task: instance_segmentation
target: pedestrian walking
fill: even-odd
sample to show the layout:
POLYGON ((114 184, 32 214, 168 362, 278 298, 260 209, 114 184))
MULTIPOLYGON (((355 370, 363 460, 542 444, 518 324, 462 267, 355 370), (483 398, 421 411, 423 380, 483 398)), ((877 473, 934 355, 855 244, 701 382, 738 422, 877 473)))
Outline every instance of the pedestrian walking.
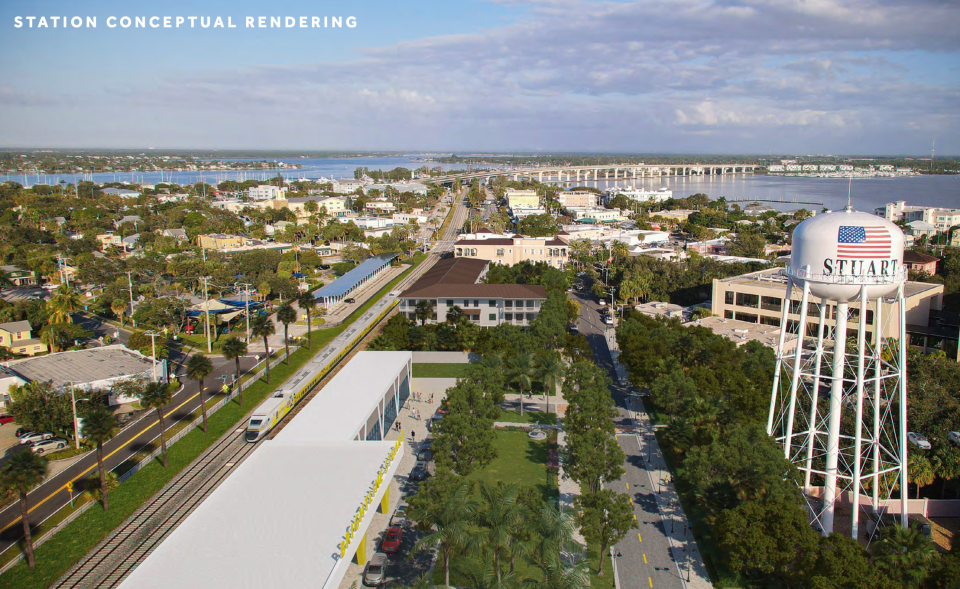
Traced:
POLYGON ((432 404, 433 402, 434 394, 433 396, 432 392, 429 398, 429 403, 432 404))
POLYGON ((411 433, 411 438, 412 442, 416 443, 416 432, 412 430, 411 433))

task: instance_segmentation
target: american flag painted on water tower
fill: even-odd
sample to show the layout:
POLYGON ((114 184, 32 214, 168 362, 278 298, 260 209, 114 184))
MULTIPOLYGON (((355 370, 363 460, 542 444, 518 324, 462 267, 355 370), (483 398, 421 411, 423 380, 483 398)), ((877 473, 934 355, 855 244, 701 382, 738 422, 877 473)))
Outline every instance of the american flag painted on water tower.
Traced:
POLYGON ((880 259, 889 258, 891 254, 891 237, 888 229, 884 227, 839 226, 837 258, 872 259, 880 259))

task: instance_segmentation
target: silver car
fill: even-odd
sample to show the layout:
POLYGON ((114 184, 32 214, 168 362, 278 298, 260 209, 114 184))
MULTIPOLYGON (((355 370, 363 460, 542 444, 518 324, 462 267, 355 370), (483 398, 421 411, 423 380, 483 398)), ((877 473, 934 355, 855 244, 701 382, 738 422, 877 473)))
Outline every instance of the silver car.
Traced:
POLYGON ((914 432, 907 432, 907 440, 912 444, 918 448, 922 450, 930 450, 932 446, 928 440, 921 434, 914 432))
POLYGON ((385 582, 388 557, 385 553, 377 552, 373 556, 365 568, 363 575, 363 584, 367 586, 379 586, 385 582))
POLYGON ((19 437, 19 443, 22 445, 28 445, 36 442, 53 438, 53 433, 49 432, 27 432, 19 437))
POLYGON ((29 446, 32 451, 38 454, 42 454, 49 451, 55 451, 63 449, 67 447, 68 443, 67 439, 56 437, 46 439, 35 442, 29 446))

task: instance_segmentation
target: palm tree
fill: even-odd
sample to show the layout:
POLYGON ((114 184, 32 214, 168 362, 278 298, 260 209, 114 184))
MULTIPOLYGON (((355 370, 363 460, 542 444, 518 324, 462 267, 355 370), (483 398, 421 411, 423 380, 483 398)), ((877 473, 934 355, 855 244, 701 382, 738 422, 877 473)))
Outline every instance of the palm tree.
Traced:
POLYGON ((908 470, 909 480, 917 485, 917 493, 916 498, 919 499, 920 488, 933 483, 936 477, 934 469, 929 460, 924 456, 914 453, 910 453, 908 461, 908 470))
POLYGON ((31 570, 35 567, 35 563, 33 545, 28 517, 28 504, 27 493, 44 479, 47 473, 48 461, 30 450, 22 450, 11 455, 0 469, 0 485, 5 489, 13 490, 19 493, 20 501, 21 519, 23 526, 28 565, 31 570))
POLYGON ((458 325, 465 316, 465 314, 460 307, 455 305, 448 310, 446 316, 446 322, 454 326, 458 325))
POLYGON ((154 382, 150 382, 144 388, 139 397, 140 403, 145 407, 151 408, 156 410, 160 432, 160 436, 162 452, 162 462, 164 467, 167 468, 167 453, 163 417, 163 407, 171 402, 172 396, 168 388, 164 383, 154 382))
POLYGON ((547 352, 537 356, 537 376, 540 378, 543 385, 547 403, 547 413, 550 414, 550 395, 555 392, 557 387, 565 372, 564 367, 555 352, 547 352))
POLYGON ((874 555, 877 566, 892 578, 901 580, 904 589, 916 587, 926 576, 930 568, 938 557, 936 546, 920 530, 913 528, 904 528, 896 525, 884 530, 883 539, 874 544, 874 555))
POLYGON ((476 520, 482 529, 473 537, 479 541, 475 545, 492 553, 497 582, 501 582, 501 555, 512 551, 515 547, 516 539, 513 532, 524 519, 524 511, 517 500, 520 487, 516 484, 506 485, 484 481, 480 488, 480 496, 485 503, 484 509, 478 510, 476 520))
POLYGON ((127 307, 127 303, 118 297, 112 300, 110 306, 111 311, 117 316, 120 321, 121 327, 123 327, 123 323, 124 315, 126 311, 127 307))
POLYGON ((112 412, 102 405, 98 405, 84 418, 83 435, 86 439, 96 442, 97 446, 97 459, 99 474, 99 479, 104 510, 108 510, 108 502, 106 472, 103 463, 103 444, 112 438, 118 426, 116 418, 112 412))
POLYGON ((312 350, 312 313, 318 303, 312 292, 306 291, 297 299, 298 306, 306 313, 307 317, 308 337, 307 342, 308 346, 308 350, 312 350))
POLYGON ((72 323, 72 313, 79 311, 81 304, 80 298, 77 292, 66 283, 62 283, 55 291, 49 303, 51 312, 48 323, 72 323))
POLYGON ((520 409, 521 417, 524 413, 523 398, 524 386, 530 387, 532 385, 531 378, 533 370, 532 365, 533 357, 531 353, 527 352, 519 352, 509 359, 506 364, 507 373, 510 383, 517 381, 520 392, 520 409))
POLYGON ((434 531, 420 539, 413 547, 412 553, 420 552, 436 545, 444 559, 446 588, 450 586, 450 560, 453 555, 465 547, 470 539, 470 527, 476 511, 476 500, 470 496, 468 483, 460 483, 443 503, 432 503, 418 510, 412 509, 409 516, 415 521, 428 523, 434 531))
POLYGON ((285 363, 289 365, 289 351, 288 328, 289 324, 296 321, 296 312, 290 304, 286 304, 277 311, 277 319, 283 323, 284 329, 285 361, 285 363))
POLYGON ((619 241, 614 241, 611 247, 611 251, 612 257, 616 260, 621 261, 629 256, 629 247, 626 243, 619 241))
POLYGON ((530 551, 533 560, 545 573, 551 566, 561 564, 563 553, 579 552, 582 548, 573 538, 576 531, 576 523, 571 513, 565 511, 557 504, 545 504, 533 518, 527 520, 527 528, 532 533, 534 540, 530 551))
POLYGON ((207 431, 207 418, 203 392, 204 388, 203 383, 204 379, 212 373, 213 367, 211 360, 203 354, 198 352, 190 356, 186 365, 186 374, 188 378, 198 381, 199 389, 200 405, 203 423, 203 427, 205 434, 207 431))
POLYGON ((242 395, 242 390, 240 378, 240 359, 247 354, 248 348, 246 343, 234 335, 226 340, 222 348, 223 355, 226 359, 235 361, 236 371, 236 385, 238 388, 238 398, 241 408, 243 404, 242 395))
POLYGON ((268 344, 268 338, 276 333, 275 325, 268 315, 259 315, 251 325, 251 337, 261 337, 264 343, 266 362, 265 366, 266 372, 266 381, 269 385, 270 379, 270 356, 268 344))
POLYGON ((433 300, 422 299, 417 302, 415 309, 415 318, 421 322, 421 326, 425 325, 426 320, 433 318, 434 306, 433 300))

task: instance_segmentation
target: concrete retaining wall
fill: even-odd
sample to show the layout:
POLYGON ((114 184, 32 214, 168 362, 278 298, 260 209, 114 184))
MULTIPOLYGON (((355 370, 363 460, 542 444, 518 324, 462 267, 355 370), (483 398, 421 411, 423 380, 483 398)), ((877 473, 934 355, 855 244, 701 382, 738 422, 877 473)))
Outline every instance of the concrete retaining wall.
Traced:
POLYGON ((429 393, 444 394, 447 389, 456 385, 457 378, 412 378, 412 391, 420 393, 429 393))
POLYGON ((412 352, 412 363, 462 363, 477 362, 481 359, 478 354, 471 352, 412 352))

